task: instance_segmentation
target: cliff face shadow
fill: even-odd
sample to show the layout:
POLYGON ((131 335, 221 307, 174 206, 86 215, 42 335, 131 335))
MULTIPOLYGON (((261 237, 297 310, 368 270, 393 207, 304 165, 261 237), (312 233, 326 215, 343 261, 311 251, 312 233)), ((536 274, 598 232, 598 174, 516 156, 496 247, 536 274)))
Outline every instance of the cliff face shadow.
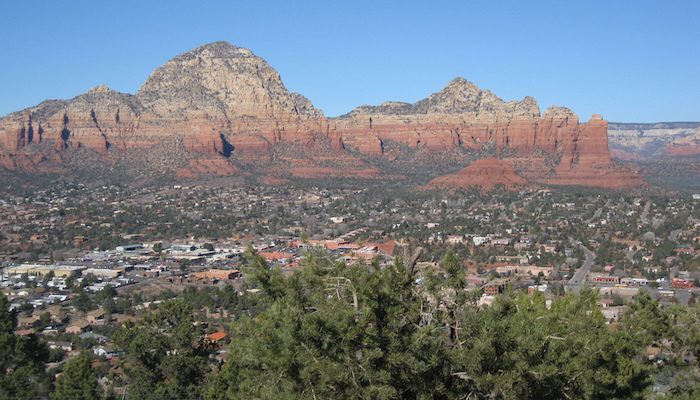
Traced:
POLYGON ((222 143, 222 150, 220 153, 225 157, 229 158, 232 154, 234 150, 234 146, 228 141, 223 133, 221 133, 220 136, 222 143))
POLYGON ((69 129, 65 128, 63 128, 61 132, 61 138, 64 142, 68 140, 70 136, 71 133, 69 129))

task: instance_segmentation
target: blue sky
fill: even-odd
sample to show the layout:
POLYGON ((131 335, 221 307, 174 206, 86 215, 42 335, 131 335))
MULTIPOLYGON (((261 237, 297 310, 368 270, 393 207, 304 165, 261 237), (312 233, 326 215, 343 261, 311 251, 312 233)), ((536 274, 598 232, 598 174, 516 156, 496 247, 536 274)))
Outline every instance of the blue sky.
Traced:
POLYGON ((454 77, 462 76, 508 100, 533 95, 543 109, 551 105, 566 105, 586 119, 595 112, 612 121, 639 122, 700 120, 700 1, 581 1, 576 3, 565 1, 278 1, 43 1, 4 1, 0 6, 0 115, 27 107, 49 98, 70 98, 100 84, 133 94, 154 69, 176 55, 210 41, 224 40, 251 49, 278 70, 289 90, 300 92, 331 116, 342 114, 361 104, 377 104, 387 100, 416 101, 438 90, 454 77))

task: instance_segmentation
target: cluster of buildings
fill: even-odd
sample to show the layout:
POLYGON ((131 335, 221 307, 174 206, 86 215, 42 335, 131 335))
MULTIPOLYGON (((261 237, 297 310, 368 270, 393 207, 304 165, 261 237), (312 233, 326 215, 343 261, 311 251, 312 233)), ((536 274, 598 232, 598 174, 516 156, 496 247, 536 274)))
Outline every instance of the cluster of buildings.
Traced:
MULTIPOLYGON (((201 184, 135 188, 114 186, 92 187, 64 184, 26 196, 17 195, 0 197, 0 289, 21 313, 19 334, 40 333, 48 336, 56 348, 72 348, 70 341, 54 339, 65 335, 91 341, 95 354, 109 358, 120 354, 101 333, 102 326, 122 322, 139 316, 112 312, 99 304, 80 305, 80 300, 93 299, 107 292, 115 295, 114 302, 131 293, 144 293, 135 314, 158 306, 159 301, 147 298, 166 291, 177 292, 191 286, 231 286, 238 290, 245 271, 242 255, 251 247, 271 265, 289 274, 299 266, 307 253, 318 250, 348 264, 359 263, 389 265, 400 250, 424 248, 418 270, 440 269, 439 261, 448 249, 454 250, 466 268, 468 287, 484 291, 480 303, 486 306, 510 287, 553 296, 563 293, 565 285, 584 266, 585 258, 581 248, 571 243, 573 238, 600 257, 585 275, 585 283, 601 290, 600 308, 610 322, 623 313, 625 300, 644 290, 664 300, 686 303, 697 293, 698 272, 688 266, 699 258, 700 222, 696 202, 685 198, 665 201, 621 196, 582 195, 536 190, 517 193, 467 194, 388 193, 377 189, 325 189, 310 187, 237 187, 201 184), (671 243, 670 252, 661 251, 671 243)), ((225 310, 207 311, 207 318, 226 319, 225 310)), ((207 340, 218 341, 225 339, 225 331, 211 333, 207 340)))

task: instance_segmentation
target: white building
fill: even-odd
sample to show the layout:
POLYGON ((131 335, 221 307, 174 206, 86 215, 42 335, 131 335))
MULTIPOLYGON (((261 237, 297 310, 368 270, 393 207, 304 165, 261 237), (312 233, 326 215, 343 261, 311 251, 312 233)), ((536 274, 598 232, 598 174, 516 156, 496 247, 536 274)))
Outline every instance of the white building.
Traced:
POLYGON ((488 242, 489 239, 487 237, 479 236, 474 236, 473 238, 472 236, 472 240, 474 244, 474 245, 479 246, 484 244, 488 242))
POLYGON ((460 235, 449 235, 446 241, 447 243, 455 245, 456 244, 460 244, 464 242, 464 237, 460 235))

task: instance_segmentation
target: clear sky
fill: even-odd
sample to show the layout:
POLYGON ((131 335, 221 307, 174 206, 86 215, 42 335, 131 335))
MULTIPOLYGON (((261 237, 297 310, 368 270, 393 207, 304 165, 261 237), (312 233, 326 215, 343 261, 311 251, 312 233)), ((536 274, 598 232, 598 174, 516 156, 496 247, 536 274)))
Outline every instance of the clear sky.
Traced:
POLYGON ((583 119, 600 112, 607 120, 627 122, 700 121, 700 1, 614 1, 505 1, 301 1, 90 1, 4 0, 0 7, 0 116, 51 98, 71 98, 101 83, 120 91, 134 93, 154 69, 174 56, 208 42, 222 40, 250 49, 279 71, 288 89, 302 93, 329 116, 342 114, 361 104, 378 104, 387 100, 414 102, 444 87, 449 80, 460 75, 507 100, 535 96, 542 110, 551 105, 568 105, 583 119))

